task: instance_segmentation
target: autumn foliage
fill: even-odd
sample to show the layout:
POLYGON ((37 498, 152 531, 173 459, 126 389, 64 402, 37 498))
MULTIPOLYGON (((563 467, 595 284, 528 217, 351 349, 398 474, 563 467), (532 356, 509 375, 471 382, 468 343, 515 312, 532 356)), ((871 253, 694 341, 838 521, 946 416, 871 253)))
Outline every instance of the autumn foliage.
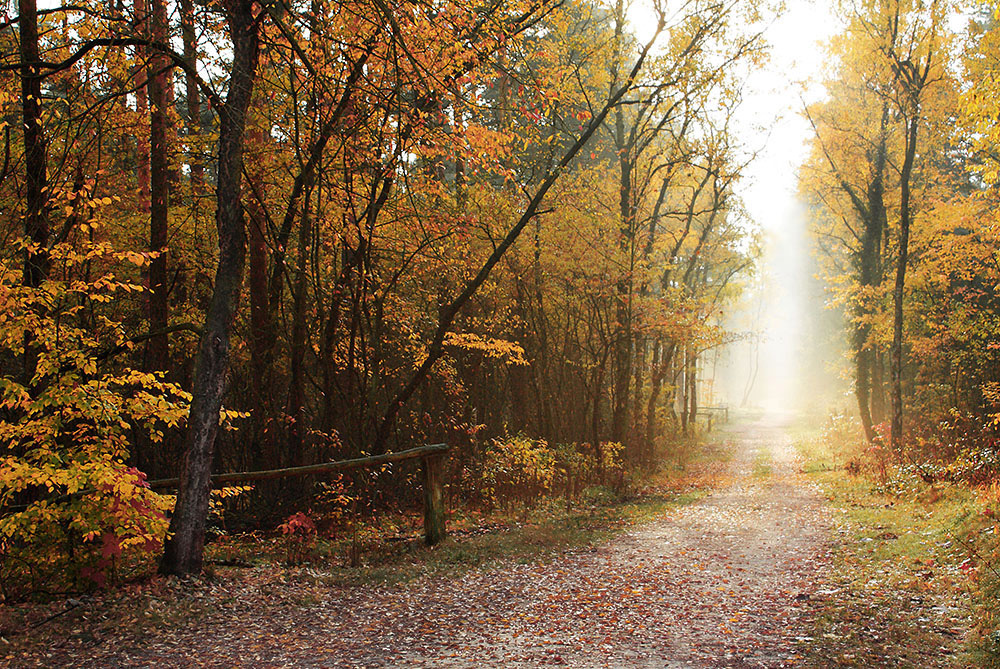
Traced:
MULTIPOLYGON (((676 436, 695 429, 699 356, 731 338, 724 316, 753 267, 752 230, 732 189, 744 165, 727 120, 739 102, 739 76, 762 56, 755 3, 692 2, 655 14, 655 35, 645 43, 631 33, 622 4, 455 0, 436 5, 322 1, 277 7, 242 0, 38 7, 26 0, 0 24, 0 95, 4 156, 0 186, 3 299, 2 525, 6 568, 37 588, 44 565, 9 567, 46 551, 97 572, 132 545, 151 550, 162 540, 170 499, 148 489, 146 479, 181 477, 162 569, 166 574, 199 571, 209 513, 209 473, 289 467, 446 441, 473 477, 454 472, 455 502, 523 503, 562 490, 573 497, 589 484, 622 485, 627 470, 651 465, 676 436), (217 416, 247 416, 219 432, 217 416)), ((246 521, 272 525, 309 506, 322 481, 258 486, 238 502, 246 521)), ((403 471, 386 476, 374 497, 396 505, 412 499, 412 475, 403 471)))

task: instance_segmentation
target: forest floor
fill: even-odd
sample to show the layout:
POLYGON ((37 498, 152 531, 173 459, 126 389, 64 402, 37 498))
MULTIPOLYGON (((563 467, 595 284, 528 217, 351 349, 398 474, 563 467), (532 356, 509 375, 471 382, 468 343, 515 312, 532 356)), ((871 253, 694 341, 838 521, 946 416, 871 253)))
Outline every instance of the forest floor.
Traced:
POLYGON ((655 518, 592 545, 563 548, 541 555, 496 561, 450 575, 432 574, 401 583, 346 584, 317 570, 255 569, 187 585, 159 579, 136 596, 139 624, 128 623, 121 594, 114 610, 92 602, 0 651, 13 666, 166 667, 532 667, 541 666, 606 667, 955 666, 961 632, 928 592, 918 599, 902 588, 883 587, 882 594, 907 610, 902 622, 932 631, 912 639, 900 633, 899 615, 870 607, 881 600, 859 598, 832 563, 838 562, 837 515, 818 486, 804 475, 786 425, 759 420, 722 433, 733 453, 711 494, 690 504, 669 506, 655 518), (915 640, 921 645, 900 664, 915 640))

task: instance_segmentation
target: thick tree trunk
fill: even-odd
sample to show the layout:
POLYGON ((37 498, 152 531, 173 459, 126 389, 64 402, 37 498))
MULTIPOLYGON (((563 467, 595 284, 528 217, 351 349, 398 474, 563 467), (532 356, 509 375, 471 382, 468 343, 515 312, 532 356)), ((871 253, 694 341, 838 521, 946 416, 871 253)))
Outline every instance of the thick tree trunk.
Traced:
POLYGON ((220 110, 216 220, 219 240, 219 257, 214 290, 200 343, 192 403, 188 420, 188 434, 176 504, 160 569, 161 573, 182 575, 201 571, 209 497, 212 462, 229 361, 229 338, 241 287, 246 251, 246 234, 240 197, 241 192, 245 123, 254 85, 259 51, 258 25, 253 16, 253 3, 249 0, 229 0, 225 5, 233 49, 233 62, 226 103, 220 110))

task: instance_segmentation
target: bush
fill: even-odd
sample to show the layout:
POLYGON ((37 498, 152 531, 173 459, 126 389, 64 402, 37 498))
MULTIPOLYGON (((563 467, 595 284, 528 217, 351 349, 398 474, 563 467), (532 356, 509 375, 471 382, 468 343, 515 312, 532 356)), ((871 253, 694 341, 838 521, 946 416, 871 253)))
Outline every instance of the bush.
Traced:
POLYGON ((578 500, 583 491, 592 486, 608 486, 620 491, 624 484, 625 474, 622 445, 616 442, 603 442, 598 453, 590 444, 563 443, 549 446, 544 440, 533 440, 522 435, 492 441, 483 460, 479 497, 489 506, 511 507, 517 504, 528 506, 534 505, 543 497, 553 494, 560 494, 568 500, 578 500))
POLYGON ((516 503, 529 506, 551 491, 556 472, 556 456, 544 440, 533 440, 522 435, 493 440, 485 456, 482 480, 484 497, 494 504, 510 508, 516 503))
POLYGON ((38 288, 22 285, 20 263, 11 257, 0 260, 0 359, 8 363, 0 380, 0 508, 0 588, 5 598, 20 597, 32 591, 76 589, 105 582, 125 552, 158 550, 167 528, 166 516, 172 498, 155 493, 147 487, 145 474, 128 465, 130 432, 137 427, 154 442, 162 440, 164 427, 176 425, 186 417, 189 396, 159 375, 127 368, 107 369, 115 354, 132 348, 121 324, 101 308, 118 295, 143 290, 95 268, 126 263, 143 264, 146 258, 138 254, 118 253, 101 244, 88 244, 81 248, 57 247, 51 254, 52 265, 59 268, 65 278, 47 280, 38 288), (83 264, 98 278, 82 280, 72 278, 83 264))

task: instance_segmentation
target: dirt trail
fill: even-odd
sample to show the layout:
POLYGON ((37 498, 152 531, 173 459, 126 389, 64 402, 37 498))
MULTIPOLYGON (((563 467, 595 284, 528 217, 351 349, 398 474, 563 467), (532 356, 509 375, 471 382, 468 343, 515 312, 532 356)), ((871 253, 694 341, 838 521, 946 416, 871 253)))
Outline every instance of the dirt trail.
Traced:
POLYGON ((818 492, 798 478, 791 443, 779 422, 760 422, 727 435, 736 442, 732 484, 695 503, 593 550, 568 555, 551 563, 511 567, 501 572, 474 572, 451 584, 424 583, 403 593, 398 607, 386 613, 382 602, 369 611, 366 596, 336 607, 327 623, 356 643, 356 663, 363 666, 534 666, 550 664, 578 667, 772 667, 796 665, 795 638, 805 633, 804 607, 816 578, 829 524, 818 492), (387 613, 392 621, 377 622, 376 615, 387 613))
POLYGON ((795 637, 807 633, 806 608, 826 547, 828 520, 818 493, 797 476, 794 455, 783 427, 778 422, 759 422, 722 435, 735 443, 731 483, 701 500, 592 549, 568 551, 548 561, 473 570, 456 579, 423 579, 406 586, 322 589, 317 601, 295 601, 294 589, 281 584, 272 592, 230 592, 212 615, 151 638, 119 637, 47 655, 50 662, 67 652, 74 656, 74 666, 115 667, 165 666, 176 667, 533 667, 549 665, 580 667, 775 667, 796 665, 795 637))

